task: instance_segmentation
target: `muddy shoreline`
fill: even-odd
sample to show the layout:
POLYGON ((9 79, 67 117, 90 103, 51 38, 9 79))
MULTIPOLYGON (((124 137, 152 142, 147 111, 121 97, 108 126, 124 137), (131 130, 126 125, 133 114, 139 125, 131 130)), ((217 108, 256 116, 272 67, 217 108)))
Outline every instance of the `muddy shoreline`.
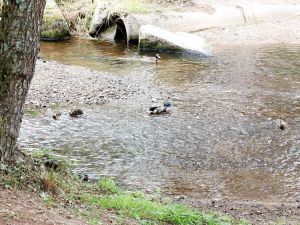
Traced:
MULTIPOLYGON (((64 65, 57 62, 40 60, 37 63, 36 71, 27 100, 27 107, 47 108, 54 106, 56 109, 62 106, 69 108, 91 106, 101 104, 108 104, 111 102, 117 101, 122 104, 127 101, 140 103, 142 105, 146 105, 151 104, 153 98, 163 99, 168 96, 167 92, 162 90, 153 84, 153 80, 141 80, 130 77, 125 77, 121 75, 113 75, 109 73, 98 72, 82 67, 64 65)), ((203 199, 190 199, 186 197, 181 198, 177 196, 174 200, 205 211, 215 211, 227 214, 235 217, 244 218, 256 224, 267 224, 279 222, 281 217, 285 224, 297 224, 300 220, 300 205, 299 201, 281 204, 253 202, 242 202, 227 200, 213 200, 203 201, 203 199)))

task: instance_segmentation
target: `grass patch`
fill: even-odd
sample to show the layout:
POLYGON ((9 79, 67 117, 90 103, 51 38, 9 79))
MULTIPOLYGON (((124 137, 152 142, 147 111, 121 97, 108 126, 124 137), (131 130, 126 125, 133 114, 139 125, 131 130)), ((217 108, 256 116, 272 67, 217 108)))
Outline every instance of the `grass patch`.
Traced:
POLYGON ((48 158, 52 158, 51 154, 51 150, 50 149, 46 149, 44 148, 42 149, 36 150, 31 153, 32 157, 36 159, 42 159, 46 157, 48 158))
POLYGON ((98 181, 98 187, 103 191, 107 193, 114 194, 120 193, 121 192, 120 188, 116 185, 115 181, 109 178, 104 178, 106 177, 102 178, 98 181))
POLYGON ((116 224, 124 224, 122 221, 130 220, 131 222, 125 224, 140 224, 170 224, 191 225, 196 224, 215 225, 246 224, 246 222, 214 213, 202 213, 188 207, 178 204, 166 199, 162 200, 160 196, 156 196, 146 195, 140 192, 129 193, 123 190, 110 178, 102 178, 96 182, 84 182, 79 177, 72 173, 69 166, 65 163, 59 162, 59 165, 49 163, 49 150, 41 150, 33 153, 33 155, 27 157, 26 162, 20 162, 12 166, 0 164, 0 184, 7 188, 12 189, 17 188, 37 192, 48 207, 63 205, 70 208, 73 213, 84 218, 92 224, 97 224, 110 214, 116 224), (48 168, 45 162, 48 162, 48 168))
POLYGON ((38 110, 37 110, 34 108, 28 107, 30 108, 26 108, 25 111, 25 115, 27 116, 34 117, 38 116, 39 113, 38 110))

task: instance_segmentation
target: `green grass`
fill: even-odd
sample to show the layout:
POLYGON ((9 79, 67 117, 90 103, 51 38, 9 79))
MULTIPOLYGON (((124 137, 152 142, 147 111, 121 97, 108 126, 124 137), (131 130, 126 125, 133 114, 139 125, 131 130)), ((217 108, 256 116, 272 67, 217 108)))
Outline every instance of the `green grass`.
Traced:
POLYGON ((99 208, 117 211, 120 215, 128 217, 133 218, 139 221, 145 221, 152 222, 156 224, 164 223, 180 225, 188 225, 199 224, 214 225, 247 224, 246 222, 240 221, 236 221, 229 217, 225 216, 221 216, 215 213, 200 213, 183 205, 170 203, 162 203, 145 196, 135 196, 135 195, 123 192, 116 195, 99 196, 95 195, 86 196, 81 199, 86 203, 86 204, 99 207, 99 208))
POLYGON ((7 188, 11 189, 15 188, 32 191, 39 194, 44 201, 47 207, 57 207, 62 204, 68 206, 72 212, 80 217, 84 218, 92 224, 97 224, 103 215, 110 214, 114 219, 115 224, 122 224, 120 221, 128 219, 136 221, 139 224, 155 224, 194 225, 192 224, 217 225, 246 224, 248 223, 215 213, 202 213, 186 206, 174 203, 170 200, 161 198, 160 194, 152 195, 146 195, 141 192, 126 192, 116 184, 114 180, 104 177, 98 181, 85 183, 74 174, 71 171, 66 163, 60 163, 60 165, 56 170, 44 168, 43 161, 45 154, 49 155, 49 150, 37 151, 27 159, 27 163, 21 162, 12 166, 8 166, 0 163, 0 184, 7 188), (63 195, 56 193, 57 188, 62 191, 63 195))
POLYGON ((25 111, 25 115, 28 116, 32 117, 36 117, 39 113, 36 109, 29 107, 30 108, 26 108, 25 111))
POLYGON ((42 159, 46 156, 52 158, 51 153, 50 155, 51 151, 50 149, 42 148, 43 149, 36 150, 31 153, 31 154, 33 158, 42 159))
POLYGON ((107 193, 114 194, 120 193, 121 190, 120 189, 116 184, 115 181, 109 178, 103 177, 105 178, 101 178, 98 182, 98 187, 103 191, 107 193))
POLYGON ((43 200, 45 204, 48 208, 55 206, 55 201, 53 196, 45 193, 44 193, 40 195, 43 200))

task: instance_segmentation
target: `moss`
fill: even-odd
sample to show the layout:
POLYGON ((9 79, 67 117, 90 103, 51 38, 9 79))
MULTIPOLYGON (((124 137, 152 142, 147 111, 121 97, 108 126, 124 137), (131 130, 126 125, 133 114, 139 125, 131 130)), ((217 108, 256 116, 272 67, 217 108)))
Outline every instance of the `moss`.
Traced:
POLYGON ((68 27, 68 26, 65 21, 58 16, 48 17, 50 16, 45 16, 43 20, 43 24, 41 34, 41 39, 44 40, 60 40, 69 39, 70 37, 70 33, 68 27))
POLYGON ((151 51, 161 51, 177 53, 183 53, 183 49, 174 47, 175 46, 171 46, 167 43, 162 41, 156 40, 158 41, 152 41, 150 42, 146 40, 148 39, 140 39, 139 44, 139 49, 143 50, 144 51, 150 50, 151 51))
POLYGON ((41 32, 41 40, 57 41, 61 40, 65 40, 70 38, 70 33, 68 31, 54 30, 46 30, 41 32))

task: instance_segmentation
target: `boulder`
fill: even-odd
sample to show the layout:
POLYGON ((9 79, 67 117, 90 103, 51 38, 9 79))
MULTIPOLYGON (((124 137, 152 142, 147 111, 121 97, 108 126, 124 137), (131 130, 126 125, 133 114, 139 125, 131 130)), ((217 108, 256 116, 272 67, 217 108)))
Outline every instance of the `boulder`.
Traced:
POLYGON ((44 13, 43 22, 41 32, 41 40, 52 41, 56 41, 68 39, 71 37, 70 32, 70 30, 68 24, 63 15, 61 11, 57 5, 54 0, 47 0, 46 7, 44 13))
POLYGON ((148 50, 161 51, 165 51, 179 53, 185 53, 190 54, 197 55, 212 56, 212 48, 202 37, 188 33, 180 32, 171 32, 167 30, 161 29, 161 28, 149 25, 144 25, 140 27, 139 40, 139 48, 141 51, 148 50))

